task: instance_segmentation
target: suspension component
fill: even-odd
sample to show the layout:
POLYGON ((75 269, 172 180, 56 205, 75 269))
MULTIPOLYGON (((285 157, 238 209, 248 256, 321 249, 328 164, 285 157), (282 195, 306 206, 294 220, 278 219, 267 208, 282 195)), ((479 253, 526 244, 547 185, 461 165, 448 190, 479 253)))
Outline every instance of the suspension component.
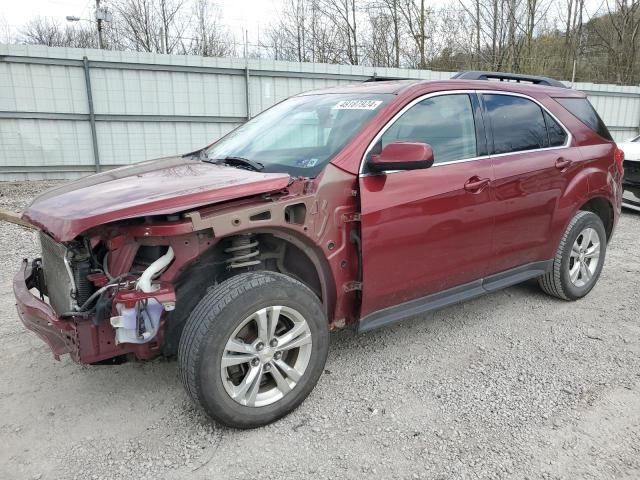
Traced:
POLYGON ((253 235, 249 234, 244 234, 233 237, 231 240, 231 246, 223 250, 231 256, 226 261, 228 269, 248 267, 260 264, 262 262, 256 257, 261 253, 258 249, 258 241, 254 239, 253 235))

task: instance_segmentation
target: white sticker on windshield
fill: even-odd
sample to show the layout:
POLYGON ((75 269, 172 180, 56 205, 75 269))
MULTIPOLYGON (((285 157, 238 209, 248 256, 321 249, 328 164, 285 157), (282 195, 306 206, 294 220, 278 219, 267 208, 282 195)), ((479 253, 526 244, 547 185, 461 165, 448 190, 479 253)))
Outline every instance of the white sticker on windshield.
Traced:
POLYGON ((340 109, 368 110, 375 110, 383 102, 380 100, 345 100, 337 103, 333 108, 340 109))

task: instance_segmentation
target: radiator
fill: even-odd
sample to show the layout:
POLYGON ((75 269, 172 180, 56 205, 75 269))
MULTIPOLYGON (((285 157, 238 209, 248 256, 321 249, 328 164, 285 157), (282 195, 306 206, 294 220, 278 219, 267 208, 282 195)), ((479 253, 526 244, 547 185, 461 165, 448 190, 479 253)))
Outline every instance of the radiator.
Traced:
POLYGON ((72 297, 73 284, 67 267, 65 264, 65 256, 67 253, 67 248, 54 240, 45 233, 40 232, 40 241, 42 252, 42 261, 46 286, 50 304, 58 314, 69 312, 73 310, 74 304, 72 297))

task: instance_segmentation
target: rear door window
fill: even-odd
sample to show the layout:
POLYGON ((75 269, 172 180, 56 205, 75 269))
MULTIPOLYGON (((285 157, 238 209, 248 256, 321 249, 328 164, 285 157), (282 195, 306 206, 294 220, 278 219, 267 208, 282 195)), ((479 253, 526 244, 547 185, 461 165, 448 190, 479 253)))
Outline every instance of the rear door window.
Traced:
POLYGON ((545 111, 544 113, 544 117, 548 133, 549 141, 549 147, 555 147, 562 146, 566 143, 567 137, 567 133, 559 123, 545 111))
POLYGON ((544 148, 549 146, 549 139, 542 109, 534 102, 522 97, 498 94, 483 94, 483 99, 493 133, 493 154, 500 154, 544 148))

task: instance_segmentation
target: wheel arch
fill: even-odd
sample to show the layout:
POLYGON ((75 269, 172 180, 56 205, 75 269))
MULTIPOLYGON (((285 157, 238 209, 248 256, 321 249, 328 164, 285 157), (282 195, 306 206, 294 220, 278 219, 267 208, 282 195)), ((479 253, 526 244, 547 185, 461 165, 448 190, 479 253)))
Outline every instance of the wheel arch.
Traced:
POLYGON ((609 241, 612 235, 615 221, 614 208, 611 202, 607 198, 600 196, 596 196, 585 202, 577 211, 588 211, 597 215, 603 223, 607 237, 607 241, 609 241))
POLYGON ((551 258, 555 254, 566 229, 576 214, 580 211, 589 211, 599 216, 603 222, 608 241, 611 237, 615 226, 615 213, 613 205, 610 199, 612 194, 610 189, 593 187, 600 184, 601 171, 595 168, 590 167, 579 170, 566 187, 564 192, 554 210, 553 231, 550 247, 547 253, 547 258, 551 258))
POLYGON ((232 234, 218 238, 211 246, 186 266, 177 277, 175 282, 178 299, 175 310, 169 314, 165 328, 165 336, 163 350, 165 355, 171 356, 176 354, 184 325, 192 310, 209 288, 229 278, 248 271, 248 268, 227 269, 228 254, 225 250, 235 236, 253 235, 262 240, 271 239, 267 255, 261 252, 263 258, 274 251, 274 246, 284 246, 285 252, 292 252, 290 261, 283 260, 284 271, 266 267, 264 260, 259 266, 249 268, 257 271, 261 270, 276 271, 292 277, 309 287, 319 297, 330 324, 333 319, 337 298, 337 293, 332 272, 328 262, 320 250, 309 238, 292 229, 272 228, 251 228, 237 231, 232 234), (294 271, 287 270, 287 262, 295 261, 294 271))

